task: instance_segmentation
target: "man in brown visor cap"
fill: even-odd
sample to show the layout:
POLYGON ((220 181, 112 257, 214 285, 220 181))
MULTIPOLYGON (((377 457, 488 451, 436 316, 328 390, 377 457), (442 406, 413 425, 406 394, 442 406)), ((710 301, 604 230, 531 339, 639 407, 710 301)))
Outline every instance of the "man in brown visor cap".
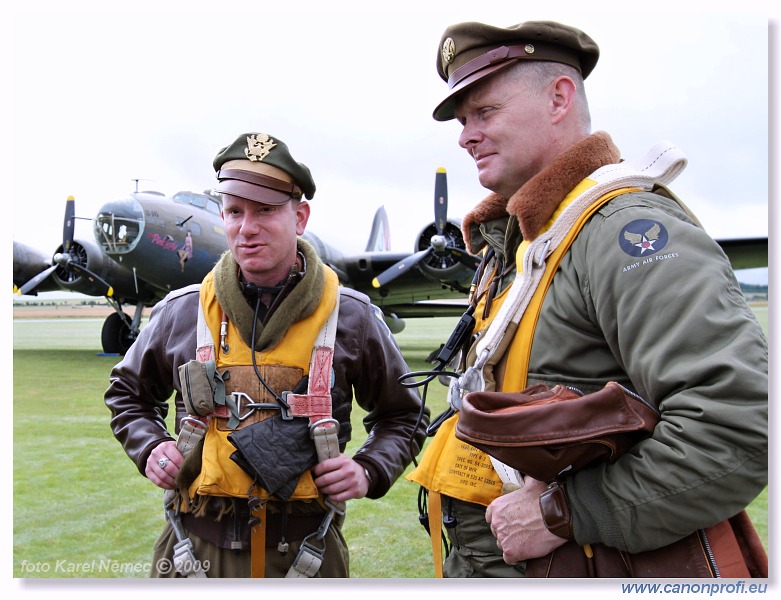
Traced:
POLYGON ((408 369, 378 309, 364 295, 340 286, 335 273, 320 260, 313 247, 303 239, 316 186, 308 167, 294 159, 285 143, 268 133, 246 133, 221 150, 213 160, 229 249, 201 284, 176 291, 155 306, 150 321, 113 372, 104 399, 112 414, 111 428, 138 470, 163 490, 167 523, 154 549, 153 577, 349 577, 348 548, 342 533, 347 499, 383 497, 421 448, 429 416, 417 393, 396 382, 408 369), (369 438, 351 457, 343 453, 351 434, 352 399, 368 413, 364 421, 369 438), (167 402, 174 395, 177 439, 166 430, 167 402))
MULTIPOLYGON (((586 576, 584 564, 594 566, 604 549, 634 554, 667 547, 738 514, 767 486, 767 341, 743 298, 727 257, 667 186, 687 164, 682 151, 666 141, 653 146, 646 155, 625 161, 606 131, 592 132, 584 81, 596 66, 600 48, 586 33, 555 22, 531 21, 503 28, 469 21, 446 28, 437 47, 437 71, 449 89, 432 114, 437 121, 457 120, 462 126, 458 143, 475 161, 479 182, 491 193, 464 216, 462 228, 469 251, 484 258, 470 301, 474 327, 452 367, 448 410, 410 479, 425 488, 437 576, 463 577, 586 576), (556 404, 556 421, 534 439, 525 434, 534 424, 508 417, 523 402, 561 396, 600 398, 614 393, 621 407, 644 405, 646 433, 622 455, 587 463, 523 462, 530 448, 552 438, 573 444, 621 417, 615 410, 571 422, 566 403, 556 404), (575 547, 574 559, 563 566, 556 556, 566 545, 575 547)), ((681 576, 707 576, 691 555, 667 574, 681 576)), ((728 571, 721 576, 748 576, 728 571)))

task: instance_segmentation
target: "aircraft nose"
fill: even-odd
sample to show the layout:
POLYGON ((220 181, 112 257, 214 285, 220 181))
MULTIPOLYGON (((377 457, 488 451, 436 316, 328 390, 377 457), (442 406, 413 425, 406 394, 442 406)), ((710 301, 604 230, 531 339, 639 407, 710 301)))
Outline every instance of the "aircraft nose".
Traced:
POLYGON ((136 198, 130 197, 125 199, 108 202, 101 207, 94 221, 94 233, 96 241, 104 252, 111 256, 121 255, 131 251, 141 240, 145 224, 143 208, 136 198))

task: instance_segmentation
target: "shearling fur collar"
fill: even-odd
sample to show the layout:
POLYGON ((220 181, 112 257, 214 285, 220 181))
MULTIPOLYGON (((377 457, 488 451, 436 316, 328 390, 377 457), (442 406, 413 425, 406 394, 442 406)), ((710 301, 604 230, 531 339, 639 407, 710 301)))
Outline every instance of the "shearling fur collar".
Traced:
POLYGON ((493 193, 488 196, 465 216, 462 223, 462 229, 467 249, 476 254, 486 244, 479 232, 479 225, 484 222, 509 215, 517 216, 524 239, 532 240, 538 236, 542 228, 567 194, 581 181, 600 167, 619 162, 620 153, 607 132, 598 131, 566 150, 556 157, 552 163, 531 179, 509 199, 493 193))
MULTIPOLYGON (((258 352, 276 346, 292 324, 310 315, 318 307, 325 282, 324 266, 313 247, 306 240, 298 239, 298 250, 305 256, 306 270, 302 278, 280 305, 271 315, 265 325, 259 321, 256 325, 256 340, 254 346, 258 352)), ((214 271, 214 282, 217 299, 229 320, 233 322, 245 343, 250 346, 254 311, 249 305, 241 292, 238 276, 239 268, 231 253, 226 251, 216 265, 214 271)))

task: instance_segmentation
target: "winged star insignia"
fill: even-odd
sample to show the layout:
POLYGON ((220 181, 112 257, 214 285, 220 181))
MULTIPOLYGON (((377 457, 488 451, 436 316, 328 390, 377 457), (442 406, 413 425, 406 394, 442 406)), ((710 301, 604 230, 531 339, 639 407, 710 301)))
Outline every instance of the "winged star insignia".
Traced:
POLYGON ((261 161, 267 157, 271 150, 277 144, 266 134, 261 134, 257 135, 252 135, 247 137, 247 147, 244 152, 248 159, 252 161, 261 161))
POLYGON ((668 233, 665 227, 660 222, 644 219, 630 222, 622 228, 619 238, 619 244, 623 251, 634 257, 647 256, 657 253, 664 248, 669 240, 668 233))
POLYGON ((636 247, 640 249, 641 254, 642 254, 649 250, 656 251, 653 245, 658 239, 661 228, 659 224, 655 223, 649 230, 642 234, 625 231, 624 238, 636 247))

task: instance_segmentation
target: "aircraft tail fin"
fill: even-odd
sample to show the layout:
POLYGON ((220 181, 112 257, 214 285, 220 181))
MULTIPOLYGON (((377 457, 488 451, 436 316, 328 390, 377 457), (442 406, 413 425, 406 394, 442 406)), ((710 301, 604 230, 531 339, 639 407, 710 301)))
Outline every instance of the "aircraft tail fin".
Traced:
POLYGON ((369 240, 366 247, 366 252, 377 252, 390 251, 390 231, 388 218, 384 206, 380 206, 375 214, 370 234, 369 240))

